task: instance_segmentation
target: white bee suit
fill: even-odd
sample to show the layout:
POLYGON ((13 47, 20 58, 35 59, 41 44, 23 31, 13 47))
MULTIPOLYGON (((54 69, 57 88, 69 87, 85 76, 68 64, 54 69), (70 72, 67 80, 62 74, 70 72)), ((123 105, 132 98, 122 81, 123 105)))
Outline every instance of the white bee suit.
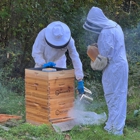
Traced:
POLYGON ((35 41, 33 45, 32 53, 32 57, 34 58, 35 63, 35 67, 42 67, 42 65, 48 62, 52 62, 56 63, 56 67, 66 68, 66 58, 65 54, 67 50, 68 50, 70 57, 72 60, 73 65, 75 72, 76 79, 83 79, 83 75, 82 64, 80 60, 79 55, 77 52, 75 45, 74 39, 71 37, 69 44, 64 48, 58 49, 50 47, 47 43, 45 37, 45 28, 41 30, 37 36, 35 41))
POLYGON ((115 22, 107 18, 102 11, 102 10, 96 7, 92 7, 88 14, 87 18, 87 22, 82 26, 86 29, 99 34, 97 45, 98 45, 99 54, 109 59, 109 63, 107 67, 103 70, 102 81, 104 92, 105 99, 108 107, 108 119, 104 128, 107 131, 117 135, 122 135, 123 133, 123 129, 125 125, 126 116, 127 104, 128 81, 128 62, 127 62, 125 46, 124 41, 124 35, 120 26, 115 22))

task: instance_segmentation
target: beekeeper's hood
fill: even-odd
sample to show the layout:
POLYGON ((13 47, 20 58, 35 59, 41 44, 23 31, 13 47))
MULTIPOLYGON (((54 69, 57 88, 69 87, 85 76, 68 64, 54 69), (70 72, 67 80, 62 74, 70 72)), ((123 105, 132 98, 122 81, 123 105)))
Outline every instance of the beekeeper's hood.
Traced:
POLYGON ((89 13, 88 13, 86 21, 83 26, 84 29, 92 32, 97 33, 99 34, 103 28, 112 28, 117 26, 117 23, 111 20, 106 17, 101 9, 97 7, 92 7, 89 11, 89 13))
POLYGON ((59 21, 56 21, 51 23, 46 27, 45 32, 45 38, 48 45, 54 48, 58 49, 63 48, 67 46, 71 38, 71 32, 69 28, 66 24, 59 21))

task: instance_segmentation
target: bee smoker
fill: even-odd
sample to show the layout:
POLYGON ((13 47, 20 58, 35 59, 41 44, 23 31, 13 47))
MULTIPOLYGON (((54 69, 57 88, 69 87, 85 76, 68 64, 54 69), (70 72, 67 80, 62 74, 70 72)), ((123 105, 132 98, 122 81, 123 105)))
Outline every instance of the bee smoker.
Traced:
POLYGON ((89 101, 93 101, 93 98, 91 97, 92 93, 90 90, 85 87, 84 88, 84 94, 81 95, 80 100, 80 101, 85 100, 85 99, 89 101))

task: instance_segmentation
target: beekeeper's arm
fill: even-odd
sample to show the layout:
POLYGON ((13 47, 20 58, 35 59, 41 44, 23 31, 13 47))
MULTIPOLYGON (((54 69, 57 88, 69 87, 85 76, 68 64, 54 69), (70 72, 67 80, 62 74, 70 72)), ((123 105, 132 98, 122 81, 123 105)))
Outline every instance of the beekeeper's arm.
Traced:
POLYGON ((98 42, 98 48, 100 55, 104 56, 104 57, 108 58, 109 63, 111 61, 112 61, 113 56, 117 54, 114 54, 114 45, 115 47, 114 43, 115 45, 115 41, 113 37, 113 36, 109 30, 110 29, 104 29, 99 36, 98 40, 97 44, 98 42))
POLYGON ((78 89, 79 93, 84 93, 84 83, 83 79, 84 75, 83 72, 82 63, 79 57, 79 55, 77 51, 75 46, 75 42, 73 38, 71 36, 71 40, 68 46, 68 50, 70 57, 72 61, 75 72, 76 79, 78 80, 78 89))
POLYGON ((97 65, 97 69, 98 67, 102 68, 99 70, 106 68, 109 63, 111 60, 114 54, 114 45, 115 41, 112 35, 111 36, 111 32, 109 32, 109 29, 106 29, 102 31, 99 36, 97 44, 98 44, 98 48, 99 54, 97 58, 95 63, 91 62, 91 67, 94 68, 95 68, 95 64, 97 65), (99 62, 101 63, 98 63, 99 62))
POLYGON ((106 68, 109 62, 107 57, 106 57, 99 55, 98 55, 95 60, 94 63, 92 60, 90 64, 92 69, 95 70, 99 70, 100 71, 106 68))
POLYGON ((93 45, 89 45, 87 48, 87 54, 90 58, 91 60, 91 66, 93 70, 102 70, 106 67, 108 63, 108 59, 107 58, 100 55, 97 47, 97 44, 91 44, 93 45))
POLYGON ((34 44, 33 45, 32 52, 32 56, 35 62, 35 67, 42 67, 44 63, 45 64, 46 63, 44 58, 43 55, 44 50, 45 46, 45 44, 44 40, 45 42, 43 34, 43 30, 41 31, 40 31, 35 40, 34 44))

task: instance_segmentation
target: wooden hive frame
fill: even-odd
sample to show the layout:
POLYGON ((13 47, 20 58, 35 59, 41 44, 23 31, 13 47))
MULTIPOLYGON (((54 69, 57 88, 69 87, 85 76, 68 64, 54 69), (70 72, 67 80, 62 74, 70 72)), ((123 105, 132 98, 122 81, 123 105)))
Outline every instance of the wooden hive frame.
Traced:
POLYGON ((73 69, 69 70, 66 69, 56 68, 58 70, 54 72, 44 72, 39 68, 33 68, 31 69, 25 69, 25 92, 26 112, 26 122, 28 122, 34 124, 48 124, 53 123, 66 121, 71 119, 73 119, 68 117, 68 111, 73 107, 74 101, 75 95, 74 97, 75 86, 74 82, 75 80, 74 71, 73 69))

